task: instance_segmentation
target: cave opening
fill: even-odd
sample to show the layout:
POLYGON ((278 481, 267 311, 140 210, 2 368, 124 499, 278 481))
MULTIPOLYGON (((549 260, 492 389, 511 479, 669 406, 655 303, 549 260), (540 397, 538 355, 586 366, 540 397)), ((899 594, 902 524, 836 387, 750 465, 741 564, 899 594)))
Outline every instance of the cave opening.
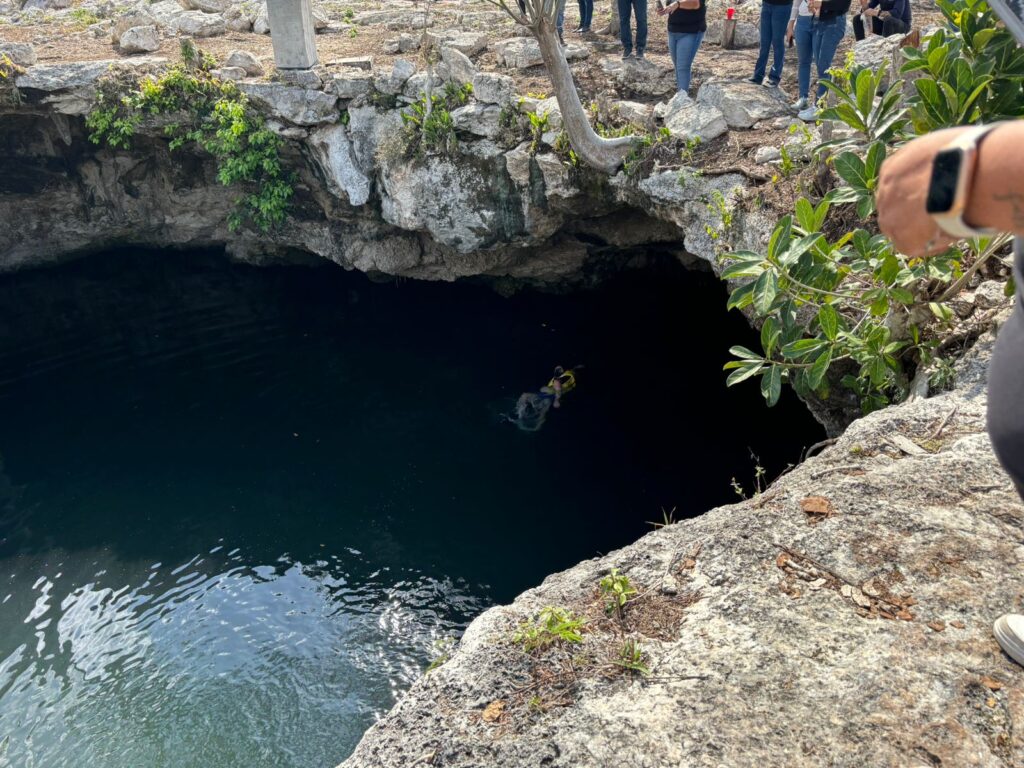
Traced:
POLYGON ((330 766, 344 759, 368 726, 474 616, 578 561, 630 543, 669 515, 681 520, 737 499, 733 479, 751 493, 757 465, 774 478, 824 434, 792 392, 767 410, 755 385, 726 389, 723 369, 731 344, 758 345, 741 314, 725 312, 726 288, 713 275, 652 256, 647 267, 613 275, 591 289, 561 295, 524 289, 506 297, 479 283, 380 282, 333 267, 251 267, 208 253, 116 251, 53 267, 0 275, 0 733, 9 735, 9 758, 47 766, 238 765, 330 766), (546 384, 555 365, 579 366, 577 385, 538 433, 522 433, 501 420, 520 393, 546 384))

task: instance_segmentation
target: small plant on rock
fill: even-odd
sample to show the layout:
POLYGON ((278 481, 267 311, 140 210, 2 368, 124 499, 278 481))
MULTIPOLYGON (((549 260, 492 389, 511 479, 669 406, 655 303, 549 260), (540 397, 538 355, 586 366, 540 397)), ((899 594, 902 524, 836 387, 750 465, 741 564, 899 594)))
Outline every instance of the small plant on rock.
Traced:
POLYGON ((605 602, 605 610, 607 614, 621 618, 623 609, 630 599, 638 593, 627 576, 620 573, 619 568, 612 568, 610 574, 599 581, 599 590, 605 602))
POLYGON ((647 663, 647 655, 638 642, 632 638, 627 638, 624 642, 619 652, 618 656, 612 663, 628 671, 639 675, 643 677, 648 677, 651 673, 647 663))
POLYGON ((582 631, 585 623, 583 619, 574 615, 571 611, 553 606, 549 606, 542 609, 533 620, 522 623, 512 638, 513 642, 521 645, 524 651, 531 652, 544 649, 559 644, 574 644, 582 642, 582 631))

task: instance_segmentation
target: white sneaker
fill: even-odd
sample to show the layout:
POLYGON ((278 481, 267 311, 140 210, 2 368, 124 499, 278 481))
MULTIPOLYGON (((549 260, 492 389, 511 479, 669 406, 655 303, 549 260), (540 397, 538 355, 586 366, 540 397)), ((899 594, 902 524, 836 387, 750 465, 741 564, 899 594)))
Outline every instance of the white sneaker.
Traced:
POLYGON ((993 631, 998 643, 1004 652, 1020 665, 1024 666, 1024 615, 1014 614, 1006 614, 997 619, 993 627, 993 631))
POLYGON ((818 116, 818 110, 816 106, 812 105, 798 112, 798 118, 806 122, 813 122, 817 120, 818 116))
POLYGON ((805 97, 801 97, 794 102, 791 106, 791 108, 797 111, 802 111, 808 107, 808 99, 805 97))

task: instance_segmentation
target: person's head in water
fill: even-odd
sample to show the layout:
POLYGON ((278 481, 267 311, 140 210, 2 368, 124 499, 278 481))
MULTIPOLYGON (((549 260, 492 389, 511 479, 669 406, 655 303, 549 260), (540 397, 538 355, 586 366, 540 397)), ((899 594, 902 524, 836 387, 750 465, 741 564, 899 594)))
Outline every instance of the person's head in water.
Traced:
POLYGON ((555 377, 559 377, 563 375, 565 371, 563 367, 559 365, 554 368, 554 375, 555 377))

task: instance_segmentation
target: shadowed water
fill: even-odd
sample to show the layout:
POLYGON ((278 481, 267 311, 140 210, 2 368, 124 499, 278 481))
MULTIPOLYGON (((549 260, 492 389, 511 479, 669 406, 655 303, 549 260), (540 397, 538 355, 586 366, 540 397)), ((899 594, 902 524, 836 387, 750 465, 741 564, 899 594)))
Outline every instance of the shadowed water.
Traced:
POLYGON ((481 610, 539 582, 546 574, 631 541, 674 506, 681 518, 734 499, 729 478, 752 479, 752 449, 775 474, 820 432, 794 400, 766 412, 755 386, 725 391, 721 366, 731 343, 753 343, 741 317, 724 314, 725 289, 711 277, 669 267, 617 277, 600 290, 560 297, 527 292, 507 300, 472 285, 376 284, 336 268, 240 268, 209 254, 114 253, 55 268, 0 277, 0 765, 54 767, 234 766, 332 766, 348 755, 363 731, 425 669, 439 639, 457 634, 481 610), (499 420, 522 390, 544 385, 553 365, 585 363, 577 388, 536 434, 521 433, 499 420))

